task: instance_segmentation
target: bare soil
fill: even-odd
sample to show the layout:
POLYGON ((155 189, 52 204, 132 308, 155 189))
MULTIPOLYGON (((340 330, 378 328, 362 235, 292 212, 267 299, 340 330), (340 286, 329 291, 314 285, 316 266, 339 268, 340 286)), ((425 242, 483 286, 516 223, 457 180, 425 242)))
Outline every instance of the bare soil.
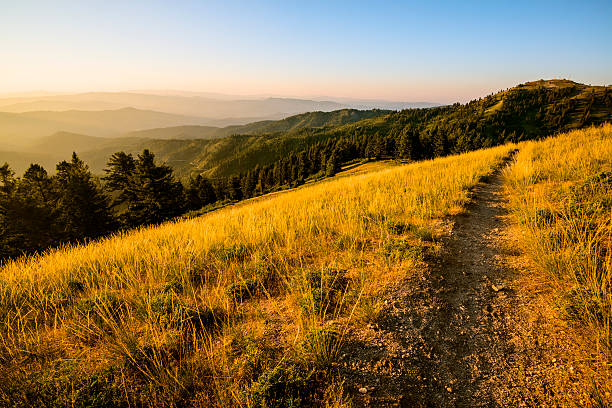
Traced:
POLYGON ((550 290, 533 272, 534 268, 523 253, 520 233, 505 209, 501 171, 497 171, 489 180, 478 185, 465 212, 444 221, 447 231, 443 240, 441 253, 429 261, 429 265, 397 285, 388 289, 384 297, 385 308, 378 321, 353 330, 346 335, 339 366, 346 387, 356 407, 453 407, 584 406, 588 404, 590 388, 584 386, 594 372, 587 348, 565 323, 559 320, 551 307, 550 290))

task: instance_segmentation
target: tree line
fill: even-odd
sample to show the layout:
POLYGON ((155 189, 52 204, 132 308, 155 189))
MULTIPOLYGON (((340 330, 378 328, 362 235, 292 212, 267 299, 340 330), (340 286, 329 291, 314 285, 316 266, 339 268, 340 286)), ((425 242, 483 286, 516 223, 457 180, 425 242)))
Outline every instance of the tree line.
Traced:
POLYGON ((37 164, 31 164, 22 177, 17 178, 7 163, 0 167, 0 259, 8 258, 39 251, 65 243, 94 239, 120 229, 161 222, 181 214, 185 209, 183 185, 175 179, 171 167, 156 164, 152 153, 146 150, 136 157, 122 152, 114 154, 109 160, 106 176, 100 179, 92 175, 87 165, 74 152, 70 161, 63 161, 57 164, 55 174, 50 176, 44 168, 37 164))
POLYGON ((389 158, 409 160, 422 160, 496 145, 541 137, 575 127, 597 124, 599 120, 593 113, 603 109, 612 110, 612 93, 607 89, 600 95, 591 94, 579 100, 571 97, 578 92, 572 87, 554 89, 514 89, 506 93, 502 103, 496 94, 467 103, 428 109, 412 109, 390 113, 384 117, 326 129, 302 129, 284 142, 286 150, 281 155, 263 151, 253 151, 252 165, 246 171, 223 177, 208 178, 196 173, 183 183, 176 178, 171 167, 155 163, 154 155, 148 149, 136 156, 122 152, 114 153, 108 161, 104 176, 99 179, 91 174, 86 164, 74 153, 71 160, 59 163, 52 177, 40 165, 34 164, 18 179, 6 163, 0 169, 0 259, 42 250, 68 242, 77 242, 96 238, 117 230, 159 223, 193 210, 226 201, 236 201, 303 184, 306 180, 334 176, 343 164, 355 160, 375 160, 389 158), (276 158, 262 164, 261 156, 276 158))

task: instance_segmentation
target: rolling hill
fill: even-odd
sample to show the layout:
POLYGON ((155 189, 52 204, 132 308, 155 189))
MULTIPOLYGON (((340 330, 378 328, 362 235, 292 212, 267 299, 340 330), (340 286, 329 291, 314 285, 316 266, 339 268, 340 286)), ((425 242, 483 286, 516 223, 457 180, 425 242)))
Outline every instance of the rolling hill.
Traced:
MULTIPOLYGON (((403 137, 410 137, 411 149, 420 149, 416 157, 425 158, 513 141, 536 139, 556 133, 612 120, 612 87, 589 86, 566 80, 543 80, 526 83, 467 103, 427 109, 410 109, 397 112, 343 110, 331 112, 316 112, 298 115, 278 121, 262 121, 238 127, 220 128, 185 126, 173 128, 147 130, 129 134, 129 138, 119 138, 96 148, 79 151, 96 173, 100 173, 111 153, 121 149, 134 154, 148 147, 162 160, 172 165, 181 177, 200 172, 212 177, 243 173, 255 167, 268 165, 292 153, 296 154, 318 143, 324 143, 331 140, 360 149, 375 140, 389 151, 395 150, 403 137), (159 140, 163 138, 186 139, 193 136, 199 139, 187 140, 159 140)), ((71 150, 70 143, 55 142, 66 145, 65 158, 71 150)))
POLYGON ((207 126, 181 126, 137 131, 124 135, 130 137, 139 137, 159 139, 201 139, 218 138, 233 135, 247 135, 294 132, 306 128, 321 128, 341 125, 379 116, 389 113, 391 111, 378 109, 368 110, 342 109, 329 112, 316 111, 295 115, 279 120, 258 121, 242 125, 227 126, 222 128, 207 126))
MULTIPOLYGON (((129 153, 139 153, 145 148, 149 148, 163 161, 173 166, 180 175, 185 175, 197 167, 206 170, 213 168, 215 163, 222 161, 223 157, 234 156, 242 149, 257 150, 256 146, 271 138, 266 132, 282 133, 298 131, 305 128, 324 128, 387 114, 389 112, 380 110, 360 111, 351 109, 328 112, 313 112, 297 115, 278 121, 261 121, 242 126, 234 126, 222 128, 206 126, 183 126, 159 128, 130 132, 121 137, 109 138, 90 136, 68 132, 57 132, 51 135, 37 139, 19 152, 5 151, 0 153, 0 161, 9 163, 19 174, 24 171, 31 162, 37 162, 52 171, 57 162, 66 158, 74 151, 80 154, 97 174, 101 174, 109 156, 118 151, 123 150, 129 153), (232 137, 211 142, 207 140, 220 139, 231 134, 256 135, 252 137, 232 137)), ((283 140, 288 135, 282 134, 283 140)))
POLYGON ((146 93, 124 92, 91 92, 91 93, 21 98, 0 98, 0 111, 19 113, 31 111, 96 110, 116 110, 128 107, 144 110, 164 112, 184 116, 205 117, 210 119, 245 118, 275 118, 308 111, 323 110, 328 111, 342 108, 346 105, 329 101, 315 101, 303 99, 283 98, 234 99, 230 100, 206 97, 174 95, 170 94, 160 95, 146 93))
POLYGON ((21 146, 27 145, 36 139, 61 131, 75 133, 86 134, 91 136, 110 137, 117 136, 131 131, 149 128, 191 124, 196 125, 208 123, 206 119, 131 108, 124 108, 116 110, 96 111, 81 111, 77 110, 56 112, 50 111, 39 111, 19 113, 0 112, 0 143, 21 146))

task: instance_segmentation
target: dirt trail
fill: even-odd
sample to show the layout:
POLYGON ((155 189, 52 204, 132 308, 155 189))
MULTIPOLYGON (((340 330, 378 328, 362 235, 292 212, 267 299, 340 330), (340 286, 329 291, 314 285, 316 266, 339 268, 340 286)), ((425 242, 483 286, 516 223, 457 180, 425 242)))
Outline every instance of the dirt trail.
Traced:
POLYGON ((385 298, 386 307, 379 322, 349 333, 341 359, 341 373, 346 380, 345 384, 356 406, 446 407, 531 406, 524 398, 525 386, 516 383, 517 367, 523 366, 530 353, 524 350, 537 348, 537 343, 526 347, 516 342, 516 315, 520 313, 520 298, 515 291, 517 271, 510 261, 517 255, 506 246, 510 223, 504 207, 501 175, 499 170, 489 180, 475 188, 474 198, 465 213, 448 220, 451 231, 444 240, 441 254, 431 261, 428 268, 389 290, 385 298))

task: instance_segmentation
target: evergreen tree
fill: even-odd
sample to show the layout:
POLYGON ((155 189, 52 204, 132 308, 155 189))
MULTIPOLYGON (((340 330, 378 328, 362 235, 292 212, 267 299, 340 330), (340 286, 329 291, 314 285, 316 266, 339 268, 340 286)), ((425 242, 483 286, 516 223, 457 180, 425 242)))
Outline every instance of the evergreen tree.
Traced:
POLYGON ((41 166, 37 164, 31 164, 29 168, 25 172, 20 183, 20 188, 25 191, 27 191, 32 200, 44 206, 54 206, 54 195, 53 180, 48 175, 47 171, 41 166))
POLYGON ((212 185, 208 179, 199 174, 195 178, 191 178, 188 187, 185 192, 187 201, 187 207, 192 210, 196 210, 201 208, 216 201, 215 191, 212 185))
POLYGON ((229 198, 233 200, 241 200, 243 197, 241 182, 241 180, 239 176, 232 176, 229 180, 229 198))
POLYGON ((132 179, 134 175, 136 165, 133 156, 124 152, 117 152, 111 156, 107 164, 107 168, 105 170, 106 176, 102 179, 106 181, 105 188, 110 191, 118 192, 117 193, 111 205, 120 211, 120 207, 136 200, 131 188, 132 179))
POLYGON ((335 149, 330 156, 327 162, 326 167, 326 171, 325 175, 328 177, 334 176, 339 170, 340 172, 340 163, 337 151, 335 149))
POLYGON ((58 187, 58 222, 63 228, 66 239, 71 240, 101 236, 113 228, 113 220, 109 208, 108 197, 104 194, 100 185, 92 176, 87 166, 74 152, 70 162, 64 161, 56 165, 57 173, 55 177, 58 187))
POLYGON ((122 152, 114 154, 108 164, 105 180, 108 180, 107 188, 118 193, 118 197, 115 201, 115 206, 119 206, 118 211, 123 224, 127 226, 135 226, 161 222, 178 215, 185 209, 183 185, 174 178, 173 171, 168 165, 155 165, 154 155, 146 148, 136 159, 122 152))
POLYGON ((174 178, 173 171, 168 165, 155 165, 154 155, 146 148, 136 159, 134 173, 129 186, 130 192, 129 196, 135 197, 135 201, 130 203, 128 215, 130 224, 135 225, 158 223, 179 215, 183 212, 184 205, 182 184, 174 178))

